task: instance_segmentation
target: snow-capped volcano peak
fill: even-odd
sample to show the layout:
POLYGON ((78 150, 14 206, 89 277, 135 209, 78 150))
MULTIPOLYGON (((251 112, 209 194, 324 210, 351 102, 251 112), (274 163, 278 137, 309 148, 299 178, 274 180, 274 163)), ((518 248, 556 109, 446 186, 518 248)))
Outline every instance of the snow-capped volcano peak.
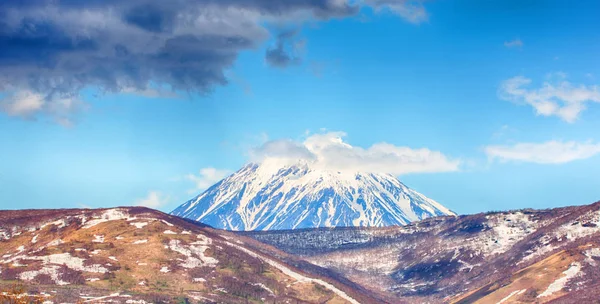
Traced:
POLYGON ((407 187, 392 175, 329 170, 315 166, 309 161, 304 160, 291 163, 287 160, 270 159, 259 164, 251 163, 211 187, 201 194, 175 209, 172 214, 196 220, 218 228, 234 230, 265 230, 344 226, 377 226, 400 225, 432 216, 455 214, 440 204, 407 187))

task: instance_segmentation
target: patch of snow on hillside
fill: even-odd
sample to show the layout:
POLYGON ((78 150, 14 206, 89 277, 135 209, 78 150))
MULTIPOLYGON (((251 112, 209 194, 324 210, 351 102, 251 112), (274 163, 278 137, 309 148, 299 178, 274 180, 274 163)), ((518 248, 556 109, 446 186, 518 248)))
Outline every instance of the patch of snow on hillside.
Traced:
POLYGON ((268 292, 273 296, 275 295, 273 291, 265 285, 262 283, 252 283, 252 285, 260 287, 268 292))
POLYGON ((212 242, 212 240, 206 236, 201 234, 198 234, 197 237, 198 240, 197 241, 192 243, 194 245, 210 245, 212 242))
POLYGON ((168 226, 173 227, 174 225, 164 220, 161 220, 161 222, 162 222, 168 226))
POLYGON ((544 235, 539 241, 540 244, 533 249, 532 253, 525 257, 518 264, 522 263, 545 254, 559 248, 567 242, 564 241, 572 241, 595 234, 600 232, 600 211, 591 211, 579 217, 575 221, 564 224, 557 228, 554 232, 549 235, 544 235), (564 242, 561 244, 551 244, 552 240, 556 240, 559 242, 564 242))
POLYGON ((171 240, 169 243, 169 249, 176 252, 182 254, 188 258, 179 266, 186 268, 194 268, 202 266, 213 266, 217 264, 219 260, 203 255, 208 248, 208 246, 197 246, 191 245, 185 246, 181 241, 177 240, 171 240))
POLYGON ((148 222, 137 222, 133 223, 130 223, 130 225, 134 226, 139 229, 140 229, 149 224, 148 222))
MULTIPOLYGON (((83 299, 87 299, 83 302, 103 303, 105 303, 114 302, 111 300, 106 300, 110 298, 121 297, 132 297, 129 295, 122 295, 119 293, 114 293, 107 296, 96 297, 84 296, 80 297, 83 299)), ((115 302, 119 303, 118 301, 115 302)))
POLYGON ((37 241, 38 235, 36 235, 32 238, 31 243, 37 243, 37 241))
POLYGON ((528 215, 518 212, 504 214, 496 218, 496 225, 493 226, 493 230, 495 235, 495 242, 488 247, 488 250, 492 249, 490 253, 492 255, 503 253, 510 249, 513 245, 535 231, 537 228, 537 224, 529 219, 528 215))
POLYGON ((97 264, 89 266, 84 265, 85 260, 80 258, 71 256, 69 253, 63 253, 61 254, 56 254, 45 256, 27 256, 21 257, 21 259, 30 260, 41 260, 44 266, 40 270, 28 271, 22 273, 18 276, 23 280, 28 281, 35 279, 38 275, 43 274, 50 276, 56 285, 66 285, 70 283, 60 280, 59 266, 63 265, 71 269, 78 271, 94 273, 105 273, 109 270, 97 264))
POLYGON ((48 247, 54 246, 58 246, 58 245, 66 243, 61 239, 57 239, 52 241, 47 244, 48 247))
POLYGON ((595 266, 597 265, 596 260, 595 262, 594 258, 600 258, 600 248, 596 247, 595 247, 585 251, 584 254, 586 256, 586 260, 590 265, 595 266))
POLYGON ((24 281, 31 281, 35 279, 38 275, 42 274, 50 276, 56 285, 67 285, 70 283, 60 280, 59 266, 45 266, 39 270, 27 271, 23 272, 19 274, 19 278, 24 281))
POLYGON ((585 255, 589 257, 600 257, 600 248, 596 247, 589 249, 585 251, 585 255))
POLYGON ((142 240, 138 240, 133 242, 133 244, 143 244, 148 242, 148 240, 146 239, 142 240))
POLYGON ((63 228, 67 226, 66 220, 64 219, 61 219, 43 224, 38 228, 43 229, 47 226, 52 225, 58 226, 56 227, 59 228, 63 228))
POLYGON ((413 292, 414 292, 418 289, 428 288, 434 285, 435 285, 435 283, 429 282, 424 282, 420 283, 414 282, 408 282, 410 283, 394 285, 393 289, 396 290, 403 289, 407 289, 413 292))
POLYGON ((536 247, 532 253, 526 256, 519 262, 516 264, 519 265, 533 259, 544 255, 555 250, 556 249, 560 247, 549 244, 546 245, 544 245, 536 247))
POLYGON ((84 259, 77 257, 72 256, 68 253, 62 253, 60 254, 55 254, 46 256, 36 257, 27 257, 27 259, 42 260, 44 264, 64 265, 71 269, 79 271, 95 273, 105 273, 109 270, 105 268, 98 264, 96 264, 89 266, 84 266, 84 259))
POLYGON ((571 279, 579 275, 581 270, 581 264, 578 262, 573 262, 568 269, 563 272, 563 276, 551 283, 545 291, 537 296, 539 298, 546 297, 552 295, 552 294, 561 290, 565 287, 567 282, 571 279))
POLYGON ((468 269, 468 272, 471 272, 473 268, 482 266, 481 265, 481 263, 471 264, 460 259, 457 262, 461 264, 460 268, 459 266, 459 271, 463 271, 468 269))
POLYGON ((556 238, 560 240, 563 238, 565 238, 570 241, 585 237, 600 232, 600 211, 596 211, 590 212, 579 217, 576 222, 571 223, 567 223, 559 227, 556 232, 556 238))
POLYGON ((551 244, 553 237, 547 235, 543 235, 538 242, 539 244, 532 249, 526 251, 525 253, 530 253, 521 260, 516 264, 519 265, 528 261, 546 254, 553 251, 560 247, 551 244))
POLYGON ((509 300, 513 296, 522 294, 528 289, 523 289, 521 290, 517 290, 512 292, 507 296, 499 301, 498 304, 504 303, 509 300))
POLYGON ((100 216, 96 216, 92 219, 85 222, 84 229, 90 228, 102 223, 110 221, 121 220, 131 220, 136 218, 132 218, 126 211, 116 208, 114 209, 110 209, 103 212, 100 216))
MULTIPOLYGON (((467 240, 467 246, 477 253, 486 256, 497 255, 508 251, 515 244, 537 230, 541 224, 530 220, 529 215, 519 212, 513 212, 511 213, 502 213, 489 215, 485 216, 487 220, 486 225, 492 229, 479 233, 476 237, 467 240)), ((460 244, 460 247, 465 247, 465 244, 460 244)))
POLYGON ((166 273, 170 272, 169 268, 167 266, 163 266, 160 270, 160 272, 165 273, 166 273))
POLYGON ((163 233, 165 234, 176 235, 177 233, 173 231, 169 230, 165 230, 163 233))
POLYGON ((92 242, 100 243, 103 243, 104 241, 104 236, 102 235, 94 235, 94 240, 93 238, 92 242))

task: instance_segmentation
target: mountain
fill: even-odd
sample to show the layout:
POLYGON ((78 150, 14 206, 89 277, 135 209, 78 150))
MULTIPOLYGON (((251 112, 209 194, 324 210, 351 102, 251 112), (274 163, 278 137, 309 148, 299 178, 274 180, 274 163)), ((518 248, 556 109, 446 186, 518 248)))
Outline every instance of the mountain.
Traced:
POLYGON ((439 215, 454 215, 454 213, 440 204, 405 186, 394 176, 385 174, 357 173, 330 171, 312 167, 307 163, 282 166, 276 163, 264 162, 260 164, 251 163, 211 187, 204 192, 175 209, 171 214, 201 222, 216 228, 232 230, 265 230, 352 226, 379 226, 402 225, 417 220, 439 215))
MULTIPOLYGON (((523 210, 430 218, 401 227, 367 228, 328 228, 275 231, 259 231, 242 233, 302 260, 305 266, 293 260, 288 261, 296 266, 309 268, 317 265, 327 269, 331 277, 345 278, 377 294, 381 299, 391 303, 598 303, 600 296, 600 202, 590 205, 544 210, 523 210)), ((255 249, 278 254, 268 247, 255 249)))
POLYGON ((163 303, 380 303, 352 287, 330 278, 305 272, 286 264, 277 258, 253 249, 268 246, 250 238, 214 229, 146 208, 133 208, 0 211, 0 303, 163 303))

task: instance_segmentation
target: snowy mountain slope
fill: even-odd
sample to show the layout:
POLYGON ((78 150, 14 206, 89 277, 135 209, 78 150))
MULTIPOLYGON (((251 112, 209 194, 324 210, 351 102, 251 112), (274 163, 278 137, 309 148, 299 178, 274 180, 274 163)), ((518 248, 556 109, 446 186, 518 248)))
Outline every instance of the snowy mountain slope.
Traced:
POLYGON ((439 215, 453 215, 454 213, 440 204, 405 186, 394 176, 385 174, 357 173, 330 171, 312 167, 307 163, 297 163, 293 165, 282 165, 276 162, 263 162, 259 164, 249 164, 174 210, 171 214, 199 221, 217 228, 233 230, 268 230, 325 227, 356 226, 378 226, 401 225, 417 220, 439 215))

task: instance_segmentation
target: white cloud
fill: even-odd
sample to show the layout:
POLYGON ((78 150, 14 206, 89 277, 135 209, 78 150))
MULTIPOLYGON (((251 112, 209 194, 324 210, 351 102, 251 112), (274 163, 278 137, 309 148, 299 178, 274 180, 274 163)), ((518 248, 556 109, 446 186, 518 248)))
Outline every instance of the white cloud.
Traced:
POLYGON ((548 116, 556 116, 567 122, 572 123, 576 121, 581 113, 587 108, 587 104, 593 102, 600 103, 600 93, 597 85, 575 85, 565 80, 566 76, 562 73, 552 74, 558 77, 548 77, 557 79, 547 81, 539 88, 526 88, 531 84, 532 80, 521 76, 514 77, 507 80, 502 83, 499 94, 501 99, 519 102, 523 102, 531 106, 535 109, 537 115, 548 116))
POLYGON ((32 119, 42 113, 48 114, 52 117, 53 121, 64 126, 72 126, 72 121, 71 116, 85 107, 85 104, 79 100, 76 96, 69 96, 62 94, 44 96, 34 92, 26 90, 12 92, 0 99, 0 111, 10 116, 14 116, 23 118, 32 119))
POLYGON ((499 131, 497 131, 492 134, 492 138, 500 138, 505 137, 510 134, 519 132, 517 131, 519 130, 515 128, 508 125, 504 125, 497 130, 499 131))
POLYGON ((519 39, 515 39, 511 41, 506 41, 504 42, 504 46, 508 48, 520 48, 523 46, 523 42, 519 39))
POLYGON ((377 11, 384 10, 386 9, 399 16, 410 23, 417 24, 428 21, 429 15, 427 11, 423 5, 423 1, 417 0, 366 0, 366 3, 371 6, 377 11))
POLYGON ((42 95, 27 91, 21 91, 0 99, 0 109, 8 115, 11 116, 29 117, 43 108, 46 103, 42 95))
POLYGON ((208 188, 225 177, 232 173, 231 171, 224 169, 204 168, 199 171, 199 175, 190 174, 186 175, 186 179, 195 183, 196 188, 192 191, 204 190, 208 188))
POLYGON ((460 161, 450 159, 440 152, 430 150, 426 148, 416 149, 398 146, 386 143, 377 143, 367 148, 353 146, 343 141, 344 132, 329 132, 310 135, 301 143, 286 139, 267 142, 260 147, 255 149, 251 153, 251 161, 257 162, 272 161, 293 163, 298 162, 308 162, 313 167, 329 170, 359 172, 369 172, 388 173, 398 175, 413 173, 446 172, 459 170, 460 161))
POLYGON ((543 164, 558 164, 565 163, 577 160, 586 159, 600 153, 600 144, 591 142, 580 143, 572 141, 567 142, 555 141, 549 141, 544 143, 520 143, 510 146, 489 146, 485 148, 485 152, 490 159, 497 159, 503 161, 516 161, 529 162, 543 164))
POLYGON ((296 160, 314 160, 315 156, 303 143, 296 142, 288 139, 268 141, 259 147, 252 150, 251 155, 252 161, 260 161, 267 158, 274 158, 296 160))
POLYGON ((157 191, 150 191, 147 196, 148 197, 136 201, 135 205, 138 206, 142 206, 151 208, 155 209, 164 205, 169 201, 169 198, 161 193, 157 191))

